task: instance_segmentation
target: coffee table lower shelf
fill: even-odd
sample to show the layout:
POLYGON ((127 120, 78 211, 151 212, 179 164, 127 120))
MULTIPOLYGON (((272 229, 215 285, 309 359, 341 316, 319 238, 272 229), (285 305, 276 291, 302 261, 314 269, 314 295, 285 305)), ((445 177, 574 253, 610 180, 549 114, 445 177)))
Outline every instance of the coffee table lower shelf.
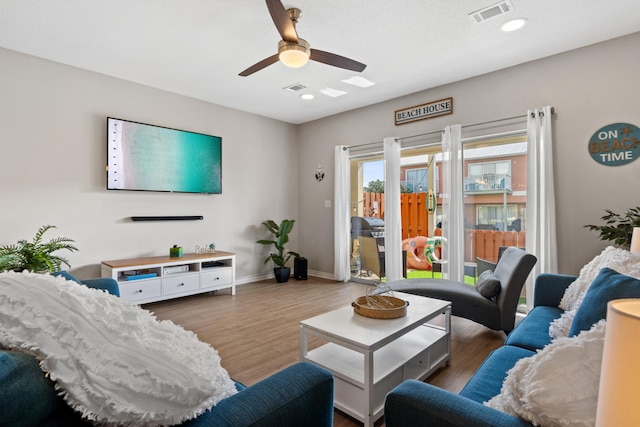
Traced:
MULTIPOLYGON (((438 368, 448 363, 449 359, 450 336, 448 330, 429 324, 425 324, 405 334, 373 353, 372 419, 376 420, 383 415, 385 395, 404 380, 411 379, 424 380, 438 368)), ((321 366, 334 373, 334 391, 335 407, 355 418, 364 421, 368 412, 367 404, 369 400, 365 384, 365 355, 361 352, 330 342, 306 353, 303 359, 321 366)))

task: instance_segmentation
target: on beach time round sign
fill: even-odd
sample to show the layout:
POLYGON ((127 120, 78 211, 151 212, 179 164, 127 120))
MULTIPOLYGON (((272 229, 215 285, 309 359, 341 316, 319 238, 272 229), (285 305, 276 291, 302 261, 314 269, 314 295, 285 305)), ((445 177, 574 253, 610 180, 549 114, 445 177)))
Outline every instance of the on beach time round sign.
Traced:
POLYGON ((640 156, 640 129, 632 124, 624 123, 615 123, 603 127, 596 131, 591 138, 588 145, 588 149, 590 154, 595 161, 606 166, 620 166, 631 162, 640 156))

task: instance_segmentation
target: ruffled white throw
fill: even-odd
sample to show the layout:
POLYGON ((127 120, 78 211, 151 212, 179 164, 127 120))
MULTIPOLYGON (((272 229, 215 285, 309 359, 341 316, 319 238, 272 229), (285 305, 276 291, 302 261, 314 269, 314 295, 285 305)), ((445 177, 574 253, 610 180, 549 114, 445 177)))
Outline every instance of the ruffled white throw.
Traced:
POLYGON ((38 359, 43 370, 47 372, 68 404, 89 420, 116 425, 156 426, 178 424, 199 415, 236 391, 234 384, 221 364, 218 352, 209 345, 198 340, 196 335, 168 321, 159 321, 149 312, 103 291, 89 288, 63 278, 25 272, 19 273, 0 273, 0 344, 32 354, 38 359))
POLYGON ((502 386, 501 393, 484 404, 488 406, 531 422, 534 426, 555 427, 595 427, 596 412, 606 324, 606 320, 601 320, 588 331, 583 331, 578 336, 558 338, 531 357, 520 359, 508 373, 502 386))

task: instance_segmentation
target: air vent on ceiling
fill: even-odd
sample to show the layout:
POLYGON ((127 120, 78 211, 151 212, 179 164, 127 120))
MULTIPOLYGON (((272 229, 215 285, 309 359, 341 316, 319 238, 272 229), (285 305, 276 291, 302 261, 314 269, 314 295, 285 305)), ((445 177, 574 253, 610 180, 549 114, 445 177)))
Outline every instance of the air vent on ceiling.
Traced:
POLYGON ((307 87, 299 83, 295 83, 297 84, 293 84, 282 89, 287 90, 294 92, 296 92, 298 91, 306 88, 307 87))
POLYGON ((470 17, 476 22, 482 22, 486 20, 512 11, 513 10, 513 6, 509 0, 505 0, 493 5, 476 11, 469 14, 470 17))

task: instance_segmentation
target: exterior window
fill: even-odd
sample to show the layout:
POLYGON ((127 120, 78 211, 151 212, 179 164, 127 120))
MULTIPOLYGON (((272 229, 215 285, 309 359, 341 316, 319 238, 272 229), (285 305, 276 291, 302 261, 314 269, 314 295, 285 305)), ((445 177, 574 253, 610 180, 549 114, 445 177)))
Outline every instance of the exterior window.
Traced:
POLYGON ((521 231, 521 221, 517 220, 517 205, 476 205, 476 214, 479 224, 487 225, 496 230, 505 231, 521 231))
POLYGON ((468 191, 484 191, 504 189, 511 189, 511 161, 498 161, 500 162, 480 163, 471 163, 468 167, 468 176, 465 188, 468 191))
POLYGON ((415 193, 422 192, 426 192, 428 188, 427 172, 427 168, 421 168, 417 169, 410 169, 406 170, 406 179, 403 184, 411 192, 415 193))

